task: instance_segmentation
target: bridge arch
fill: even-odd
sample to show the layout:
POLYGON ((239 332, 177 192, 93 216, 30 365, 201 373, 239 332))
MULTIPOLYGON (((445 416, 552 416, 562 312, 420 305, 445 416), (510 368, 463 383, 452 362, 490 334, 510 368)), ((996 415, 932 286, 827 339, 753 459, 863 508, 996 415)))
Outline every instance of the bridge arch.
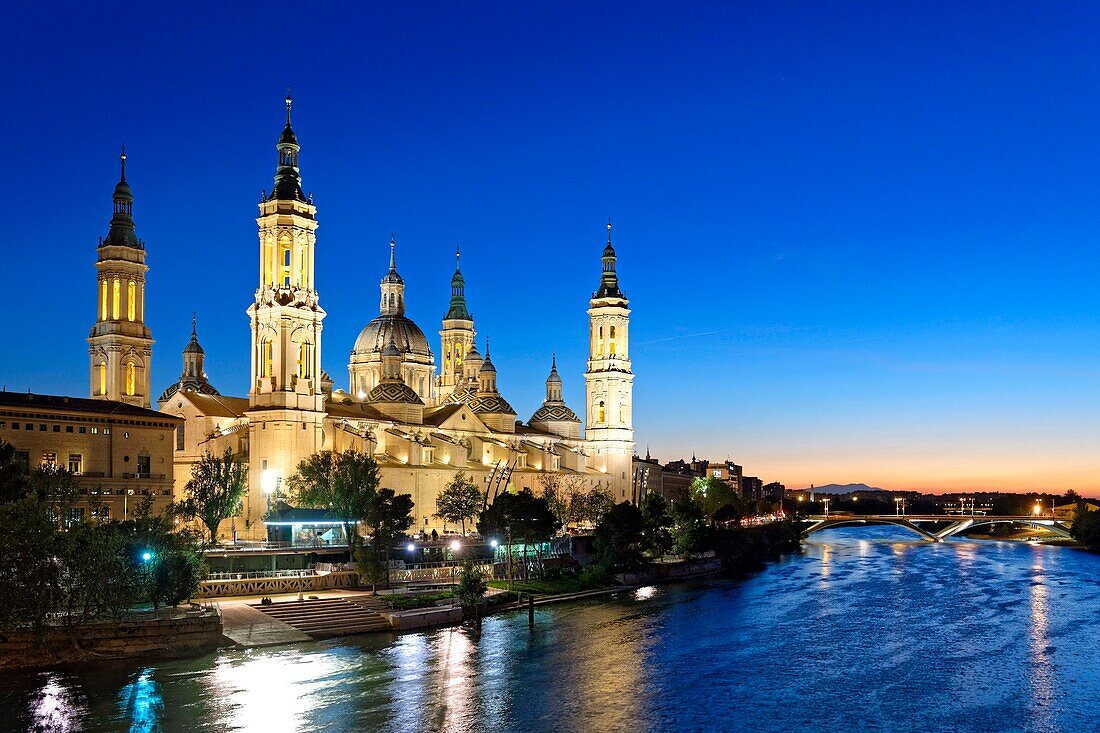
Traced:
POLYGON ((894 518, 877 516, 873 517, 845 516, 841 517, 820 519, 803 531, 803 537, 807 537, 813 534, 830 528, 853 525, 892 525, 902 527, 929 541, 938 541, 938 537, 903 517, 894 518))

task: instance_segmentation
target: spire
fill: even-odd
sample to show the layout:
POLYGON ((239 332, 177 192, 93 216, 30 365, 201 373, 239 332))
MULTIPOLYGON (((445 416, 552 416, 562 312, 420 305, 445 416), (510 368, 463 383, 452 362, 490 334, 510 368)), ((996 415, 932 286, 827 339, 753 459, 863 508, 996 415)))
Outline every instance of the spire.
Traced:
POLYGON ((456 269, 451 281, 451 299, 449 309, 443 320, 459 320, 472 321, 473 318, 468 309, 464 293, 464 278, 460 269, 460 250, 456 245, 456 269))
POLYGON ((196 314, 193 310, 192 323, 192 337, 194 338, 196 337, 197 323, 197 319, 196 314))
POLYGON ((299 170, 299 154, 300 148, 295 134, 291 126, 291 115, 292 99, 289 88, 285 101, 286 107, 286 124, 277 144, 278 158, 278 164, 275 179, 275 185, 269 199, 282 200, 293 200, 303 202, 307 200, 301 188, 301 182, 299 170))
POLYGON ((552 354, 552 366, 551 371, 546 380, 546 403, 553 403, 562 402, 562 380, 556 369, 556 354, 552 354))
POLYGON ((593 299, 613 298, 625 300, 625 296, 619 288, 618 283, 616 269, 617 256, 611 240, 612 226, 610 216, 607 225, 607 243, 602 254, 602 274, 599 288, 593 295, 593 299))
POLYGON ((403 280, 396 270, 395 257, 395 235, 391 234, 391 238, 389 243, 390 251, 388 272, 381 282, 385 283, 403 283, 403 280))
POLYGON ((125 146, 122 144, 120 154, 120 178, 113 191, 113 213, 110 223, 109 233, 100 246, 127 246, 142 250, 144 245, 136 236, 132 212, 133 197, 131 188, 126 180, 126 159, 125 146))

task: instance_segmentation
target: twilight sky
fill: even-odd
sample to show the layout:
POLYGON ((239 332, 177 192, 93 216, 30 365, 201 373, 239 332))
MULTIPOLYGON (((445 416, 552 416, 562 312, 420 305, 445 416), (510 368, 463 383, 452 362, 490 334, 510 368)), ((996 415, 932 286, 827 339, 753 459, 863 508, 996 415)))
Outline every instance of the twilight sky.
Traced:
POLYGON ((1095 3, 621 3, 338 3, 319 13, 306 4, 269 2, 251 9, 204 3, 126 6, 17 4, 8 9, 0 54, 4 75, 5 298, 10 332, 0 375, 6 389, 84 395, 88 389, 86 336, 95 318, 95 243, 107 230, 119 143, 126 142, 137 226, 150 254, 147 318, 154 334, 154 393, 176 379, 194 310, 211 380, 225 394, 247 392, 249 335, 246 311, 257 283, 256 202, 272 182, 286 86, 293 87, 304 186, 318 205, 317 281, 326 318, 322 364, 341 387, 355 334, 377 313, 377 289, 395 231, 410 313, 434 343, 448 301, 454 246, 461 243, 468 298, 480 336, 489 335, 502 391, 525 420, 541 403, 551 352, 556 350, 569 404, 582 410, 587 300, 597 284, 606 217, 612 215, 622 286, 631 300, 637 443, 665 460, 689 455, 739 461, 751 473, 792 486, 857 481, 898 489, 1075 489, 1100 495, 1100 312, 1097 301, 1100 230, 1100 7, 1095 3))

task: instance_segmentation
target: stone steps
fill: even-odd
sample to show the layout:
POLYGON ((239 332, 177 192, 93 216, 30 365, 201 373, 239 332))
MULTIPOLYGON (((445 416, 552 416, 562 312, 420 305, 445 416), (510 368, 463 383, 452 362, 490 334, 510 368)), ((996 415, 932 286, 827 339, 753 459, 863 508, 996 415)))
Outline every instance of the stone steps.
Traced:
POLYGON ((324 638, 376 631, 390 631, 390 623, 378 612, 386 607, 377 598, 355 597, 280 602, 269 605, 252 604, 253 608, 296 629, 313 638, 324 638))

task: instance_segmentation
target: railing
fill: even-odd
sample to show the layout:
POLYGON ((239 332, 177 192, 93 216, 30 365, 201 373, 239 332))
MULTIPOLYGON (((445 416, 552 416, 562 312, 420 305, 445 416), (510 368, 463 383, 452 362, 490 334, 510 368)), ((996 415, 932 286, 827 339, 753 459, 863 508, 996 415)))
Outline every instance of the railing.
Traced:
POLYGON ((347 549, 347 543, 290 542, 284 541, 258 541, 256 542, 239 542, 225 545, 221 544, 210 547, 207 551, 220 552, 237 552, 244 553, 267 550, 290 549, 347 549))
POLYGON ((205 579, 210 581, 227 580, 240 580, 260 578, 291 577, 301 577, 325 574, 329 573, 319 573, 312 569, 299 569, 297 570, 276 570, 254 571, 232 572, 217 572, 209 573, 205 579))
POLYGON ((278 575, 279 570, 259 574, 254 577, 247 577, 218 580, 204 580, 196 597, 205 599, 232 596, 257 596, 316 591, 320 590, 357 587, 359 578, 358 573, 351 571, 342 571, 327 573, 309 573, 309 571, 290 571, 292 575, 278 575))

